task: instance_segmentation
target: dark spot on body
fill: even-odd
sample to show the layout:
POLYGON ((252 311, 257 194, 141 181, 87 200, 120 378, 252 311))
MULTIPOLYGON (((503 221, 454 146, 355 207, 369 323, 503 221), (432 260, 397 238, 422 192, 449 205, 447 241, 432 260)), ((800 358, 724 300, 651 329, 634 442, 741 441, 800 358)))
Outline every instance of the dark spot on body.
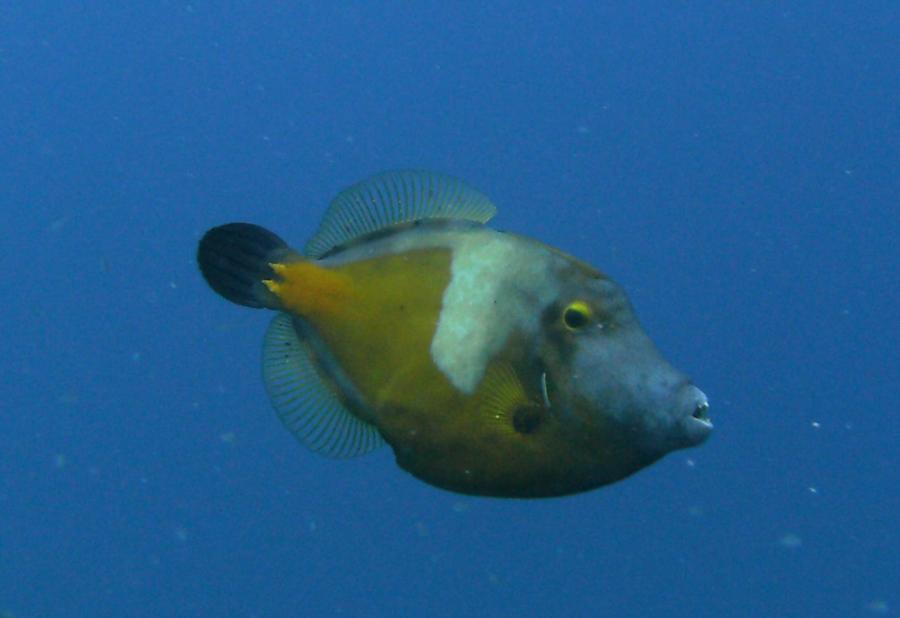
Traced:
POLYGON ((542 411, 538 406, 528 405, 514 409, 512 416, 513 426, 518 433, 525 434, 533 433, 539 426, 542 420, 542 411))

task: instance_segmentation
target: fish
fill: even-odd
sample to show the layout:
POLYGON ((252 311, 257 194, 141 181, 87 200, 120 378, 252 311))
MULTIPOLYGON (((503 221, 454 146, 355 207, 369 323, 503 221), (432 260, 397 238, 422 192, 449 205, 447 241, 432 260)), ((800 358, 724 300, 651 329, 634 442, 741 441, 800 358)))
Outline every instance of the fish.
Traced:
POLYGON ((196 260, 210 288, 233 304, 276 311, 262 342, 262 375, 271 404, 288 430, 310 450, 334 458, 358 457, 388 443, 399 466, 429 485, 463 494, 507 498, 545 498, 580 493, 624 479, 675 450, 702 444, 712 431, 707 397, 688 377, 665 360, 641 326, 622 287, 602 271, 541 241, 487 226, 497 209, 485 194, 454 177, 418 169, 383 172, 341 191, 331 202, 315 235, 298 251, 268 229, 249 223, 230 223, 209 229, 199 242, 196 260))

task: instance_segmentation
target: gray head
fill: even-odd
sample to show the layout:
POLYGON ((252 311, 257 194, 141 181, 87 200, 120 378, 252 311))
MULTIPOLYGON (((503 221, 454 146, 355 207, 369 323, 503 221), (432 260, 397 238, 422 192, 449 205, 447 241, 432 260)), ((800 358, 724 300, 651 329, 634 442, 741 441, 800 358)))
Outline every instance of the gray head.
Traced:
POLYGON ((622 288, 613 281, 580 262, 571 261, 559 299, 546 310, 544 320, 547 338, 541 355, 553 385, 552 402, 560 415, 565 416, 585 435, 590 436, 594 448, 605 454, 613 453, 624 460, 619 473, 628 474, 674 450, 699 445, 711 434, 712 425, 707 415, 708 399, 688 378, 665 360, 642 329, 622 288))

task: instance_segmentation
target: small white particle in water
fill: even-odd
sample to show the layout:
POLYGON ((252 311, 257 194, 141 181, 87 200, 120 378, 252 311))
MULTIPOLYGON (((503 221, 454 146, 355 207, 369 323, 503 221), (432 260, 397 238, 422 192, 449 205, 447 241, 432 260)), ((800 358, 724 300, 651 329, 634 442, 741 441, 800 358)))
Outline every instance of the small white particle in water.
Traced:
POLYGON ((469 505, 464 502, 454 502, 452 506, 452 510, 456 513, 463 513, 469 511, 469 505))
POLYGON ((692 468, 696 467, 696 463, 693 459, 689 458, 687 459, 686 459, 685 463, 687 467, 692 468))
POLYGON ((62 405, 69 405, 77 403, 79 401, 79 397, 77 393, 73 392, 67 392, 57 397, 57 402, 62 405))
POLYGON ((813 421, 811 424, 811 425, 814 429, 818 429, 822 426, 821 425, 818 421, 813 421))
POLYGON ((809 493, 814 494, 818 494, 818 490, 816 487, 812 486, 811 485, 808 489, 809 493))
POLYGON ((802 547, 802 539, 797 535, 793 533, 786 533, 779 538, 779 544, 783 547, 789 549, 796 549, 802 547))

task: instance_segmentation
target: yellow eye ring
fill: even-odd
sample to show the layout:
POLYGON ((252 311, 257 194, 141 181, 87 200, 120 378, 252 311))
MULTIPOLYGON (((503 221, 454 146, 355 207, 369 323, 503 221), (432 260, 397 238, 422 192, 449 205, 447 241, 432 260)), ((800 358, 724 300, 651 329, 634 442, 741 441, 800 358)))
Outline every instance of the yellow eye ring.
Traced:
POLYGON ((587 325, 590 321, 592 316, 592 312, 588 304, 583 301, 573 301, 563 310, 563 322, 567 329, 575 331, 580 329, 587 325))

